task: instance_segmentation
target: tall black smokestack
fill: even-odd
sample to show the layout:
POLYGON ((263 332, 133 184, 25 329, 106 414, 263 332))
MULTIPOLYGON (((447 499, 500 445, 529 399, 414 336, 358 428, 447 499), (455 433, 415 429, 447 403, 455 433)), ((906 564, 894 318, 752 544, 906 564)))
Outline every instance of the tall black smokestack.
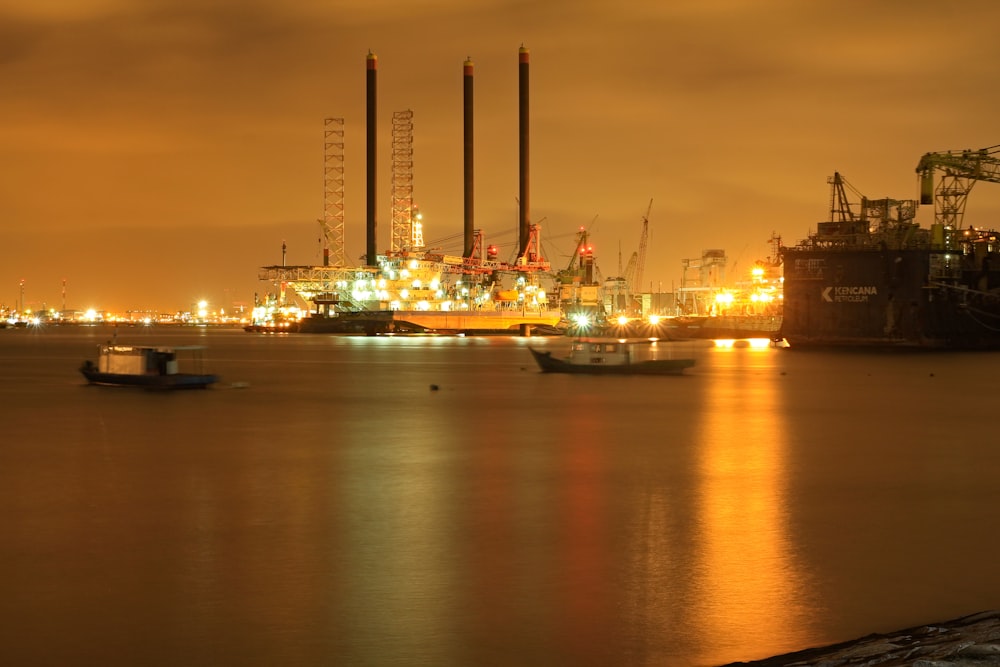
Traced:
POLYGON ((468 57, 464 64, 463 80, 464 84, 463 92, 464 130, 464 257, 471 257, 473 253, 474 239, 474 159, 473 106, 473 62, 468 57))
POLYGON ((529 92, 529 52, 523 45, 519 50, 519 152, 520 156, 519 171, 520 184, 519 189, 519 258, 524 257, 527 252, 530 237, 529 220, 530 209, 529 204, 529 106, 528 102, 529 92))
POLYGON ((376 164, 377 78, 377 57, 369 51, 367 58, 367 205, 367 219, 366 230, 367 234, 366 265, 372 267, 377 266, 377 199, 376 164))

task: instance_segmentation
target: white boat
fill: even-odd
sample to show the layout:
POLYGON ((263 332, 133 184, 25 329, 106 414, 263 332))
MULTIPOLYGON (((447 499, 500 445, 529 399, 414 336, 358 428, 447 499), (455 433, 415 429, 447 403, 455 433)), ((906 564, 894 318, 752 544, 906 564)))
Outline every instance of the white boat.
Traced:
POLYGON ((205 346, 182 346, 174 347, 123 345, 109 343, 99 345, 97 362, 86 360, 79 370, 91 385, 129 386, 164 390, 205 388, 217 381, 217 376, 203 371, 205 346))
POLYGON ((575 338, 566 357, 555 357, 550 350, 543 351, 529 347, 530 351, 542 372, 606 375, 678 375, 695 364, 695 360, 690 358, 650 358, 636 359, 634 349, 639 345, 651 345, 653 341, 631 341, 623 339, 595 338, 575 338))

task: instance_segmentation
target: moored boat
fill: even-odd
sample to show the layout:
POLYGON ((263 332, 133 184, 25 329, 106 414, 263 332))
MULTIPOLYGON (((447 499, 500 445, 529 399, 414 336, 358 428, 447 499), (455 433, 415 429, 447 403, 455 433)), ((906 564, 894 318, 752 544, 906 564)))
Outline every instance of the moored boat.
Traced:
POLYGON ((917 170, 922 175, 921 200, 862 199, 856 211, 846 195, 847 183, 838 172, 832 177, 831 218, 796 246, 783 248, 784 304, 781 333, 791 348, 830 346, 1000 350, 1000 231, 963 225, 961 215, 966 195, 977 180, 1000 182, 1000 145, 987 149, 924 155, 917 170), (915 221, 919 205, 935 203, 935 221, 928 229, 915 221), (935 188, 933 176, 938 169, 945 173, 935 188))
POLYGON ((204 346, 180 346, 176 347, 121 345, 109 342, 99 345, 97 363, 87 359, 79 370, 91 385, 126 386, 162 390, 206 388, 217 381, 217 375, 203 372, 204 356, 204 346), (182 360, 185 368, 181 370, 182 360))
POLYGON ((564 357, 556 357, 549 350, 543 351, 529 346, 529 350, 542 372, 601 375, 680 375, 686 369, 695 365, 695 360, 691 358, 638 358, 635 351, 639 346, 656 344, 652 341, 631 341, 623 339, 593 338, 578 338, 573 341, 568 355, 564 357))

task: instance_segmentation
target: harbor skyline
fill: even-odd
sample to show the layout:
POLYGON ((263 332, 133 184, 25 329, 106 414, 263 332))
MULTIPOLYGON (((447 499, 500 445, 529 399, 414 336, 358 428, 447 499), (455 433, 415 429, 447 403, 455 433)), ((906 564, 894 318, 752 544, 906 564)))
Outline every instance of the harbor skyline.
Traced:
MULTIPOLYGON (((945 13, 939 3, 914 2, 903 13, 889 3, 846 2, 830 8, 789 1, 641 3, 611 9, 606 2, 546 3, 377 2, 354 8, 299 0, 276 7, 263 3, 136 3, 108 0, 85 3, 0 4, 6 36, 1 75, 7 94, 0 110, 5 261, 0 269, 0 304, 32 307, 175 310, 203 299, 227 308, 270 289, 256 278, 260 266, 321 264, 324 118, 345 118, 346 256, 360 266, 365 248, 365 57, 371 52, 379 58, 379 252, 389 248, 389 145, 392 112, 410 108, 414 115, 414 200, 424 215, 427 244, 459 255, 462 220, 462 67, 467 57, 475 63, 475 225, 507 255, 516 248, 518 178, 517 53, 522 44, 532 54, 531 222, 542 225, 542 249, 555 269, 569 262, 578 228, 588 228, 603 276, 614 276, 639 244, 642 218, 651 199, 645 289, 665 292, 681 278, 681 261, 712 247, 726 249, 731 273, 739 273, 767 255, 772 232, 793 245, 829 215, 828 177, 838 170, 867 197, 914 198, 917 191, 916 166, 923 152, 994 146, 1000 49, 991 38, 1000 7, 982 0, 945 13)), ((993 226, 1000 215, 1000 188, 984 183, 968 199, 967 222, 993 226)), ((927 224, 934 212, 925 205, 916 219, 927 224)))

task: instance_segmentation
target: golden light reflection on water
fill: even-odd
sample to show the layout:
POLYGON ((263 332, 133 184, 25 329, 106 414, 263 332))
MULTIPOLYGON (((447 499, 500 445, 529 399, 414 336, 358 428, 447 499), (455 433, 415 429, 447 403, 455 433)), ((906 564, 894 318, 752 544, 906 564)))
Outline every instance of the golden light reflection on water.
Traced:
MULTIPOLYGON (((607 556, 608 526, 604 520, 608 488, 608 465, 607 444, 612 438, 605 430, 608 424, 600 418, 601 405, 596 396, 591 395, 578 400, 579 416, 567 425, 567 439, 573 445, 566 448, 566 457, 559 462, 572 482, 563 487, 563 497, 558 500, 564 533, 559 537, 561 542, 559 569, 565 573, 561 602, 562 622, 557 630, 569 640, 581 634, 590 637, 600 636, 608 630, 610 606, 604 586, 608 570, 607 556)), ((589 647, 581 647, 573 657, 575 664, 584 664, 595 657, 587 652, 589 647)))
POLYGON ((725 657, 738 646, 741 654, 733 659, 773 652, 776 642, 799 647, 798 637, 807 637, 802 599, 803 579, 791 548, 792 541, 788 520, 788 440, 782 406, 782 385, 777 375, 720 374, 705 386, 704 400, 697 429, 699 482, 695 541, 701 546, 694 558, 695 617, 703 622, 705 636, 717 639, 719 656, 725 657), (755 650, 754 638, 759 638, 760 651, 755 650))
POLYGON ((690 597, 690 580, 682 566, 684 540, 680 540, 676 512, 671 512, 670 492, 652 482, 642 493, 641 504, 633 515, 629 532, 633 540, 628 555, 628 569, 633 575, 625 578, 620 614, 632 648, 632 664, 658 664, 663 641, 670 641, 671 629, 684 626, 683 609, 687 608, 690 597))
MULTIPOLYGON (((441 564, 447 562, 445 533, 449 518, 437 468, 429 463, 434 459, 433 444, 428 438, 400 438, 391 445, 381 447, 365 446, 365 438, 357 438, 345 454, 345 467, 339 481, 343 484, 343 509, 352 517, 341 539, 352 547, 343 551, 345 562, 342 625, 338 630, 349 640, 342 657, 357 664, 373 664, 392 656, 389 661, 402 660, 408 651, 420 651, 438 664, 453 664, 449 643, 439 641, 444 632, 446 607, 431 602, 448 597, 444 591, 453 585, 441 564)), ((404 433, 413 427, 401 425, 404 433)))

